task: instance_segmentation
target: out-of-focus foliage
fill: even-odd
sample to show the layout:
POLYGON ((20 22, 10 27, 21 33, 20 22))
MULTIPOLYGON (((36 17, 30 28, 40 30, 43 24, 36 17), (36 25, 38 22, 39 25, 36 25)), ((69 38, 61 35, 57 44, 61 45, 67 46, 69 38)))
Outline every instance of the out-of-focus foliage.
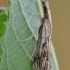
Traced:
MULTIPOLYGON (((5 28, 5 22, 7 18, 7 16, 6 9, 2 7, 0 9, 0 40, 2 36, 3 36, 5 28)), ((0 62, 1 60, 2 52, 2 48, 0 44, 0 62)))
POLYGON ((6 21, 7 17, 6 9, 4 8, 0 8, 0 38, 1 38, 4 32, 4 27, 5 23, 4 22, 6 21))

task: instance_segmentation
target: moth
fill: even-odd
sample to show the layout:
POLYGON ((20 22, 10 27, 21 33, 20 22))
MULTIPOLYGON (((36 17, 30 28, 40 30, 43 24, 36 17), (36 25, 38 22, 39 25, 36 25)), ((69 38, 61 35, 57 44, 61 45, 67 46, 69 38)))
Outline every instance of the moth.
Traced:
POLYGON ((48 1, 44 0, 41 1, 42 5, 44 14, 44 18, 42 18, 41 23, 42 23, 38 31, 38 39, 36 51, 34 57, 34 70, 52 70, 52 66, 51 57, 51 52, 50 48, 51 44, 51 40, 52 30, 51 17, 49 8, 48 1))

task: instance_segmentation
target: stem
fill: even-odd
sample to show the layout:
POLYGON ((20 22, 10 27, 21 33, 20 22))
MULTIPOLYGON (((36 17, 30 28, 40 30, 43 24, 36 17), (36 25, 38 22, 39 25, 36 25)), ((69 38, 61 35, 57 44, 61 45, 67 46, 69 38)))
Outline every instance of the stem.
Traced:
POLYGON ((58 64, 56 56, 54 49, 53 44, 51 44, 51 48, 52 52, 51 53, 53 66, 54 70, 60 70, 58 64))

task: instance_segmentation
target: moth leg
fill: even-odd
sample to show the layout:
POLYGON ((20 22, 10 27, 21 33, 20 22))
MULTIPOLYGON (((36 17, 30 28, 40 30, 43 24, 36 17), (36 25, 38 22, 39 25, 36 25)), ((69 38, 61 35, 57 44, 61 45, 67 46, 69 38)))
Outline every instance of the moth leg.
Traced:
POLYGON ((34 54, 33 54, 28 58, 31 59, 33 61, 32 57, 33 57, 34 54))
POLYGON ((27 41, 31 39, 37 32, 42 24, 43 21, 41 21, 40 25, 39 25, 33 35, 26 39, 20 41, 27 41))

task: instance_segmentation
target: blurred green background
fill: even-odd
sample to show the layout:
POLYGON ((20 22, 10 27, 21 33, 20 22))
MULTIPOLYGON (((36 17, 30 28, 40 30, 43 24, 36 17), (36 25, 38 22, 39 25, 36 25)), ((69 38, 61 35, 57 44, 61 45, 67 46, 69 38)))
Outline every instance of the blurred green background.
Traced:
MULTIPOLYGON (((49 0, 52 17, 53 25, 53 30, 52 37, 54 46, 58 61, 60 69, 61 70, 70 70, 70 54, 69 56, 70 50, 70 36, 69 38, 70 34, 70 30, 69 32, 70 28, 70 0, 49 0)), ((8 1, 6 0, 0 0, 0 7, 7 7, 8 5, 8 1)))

